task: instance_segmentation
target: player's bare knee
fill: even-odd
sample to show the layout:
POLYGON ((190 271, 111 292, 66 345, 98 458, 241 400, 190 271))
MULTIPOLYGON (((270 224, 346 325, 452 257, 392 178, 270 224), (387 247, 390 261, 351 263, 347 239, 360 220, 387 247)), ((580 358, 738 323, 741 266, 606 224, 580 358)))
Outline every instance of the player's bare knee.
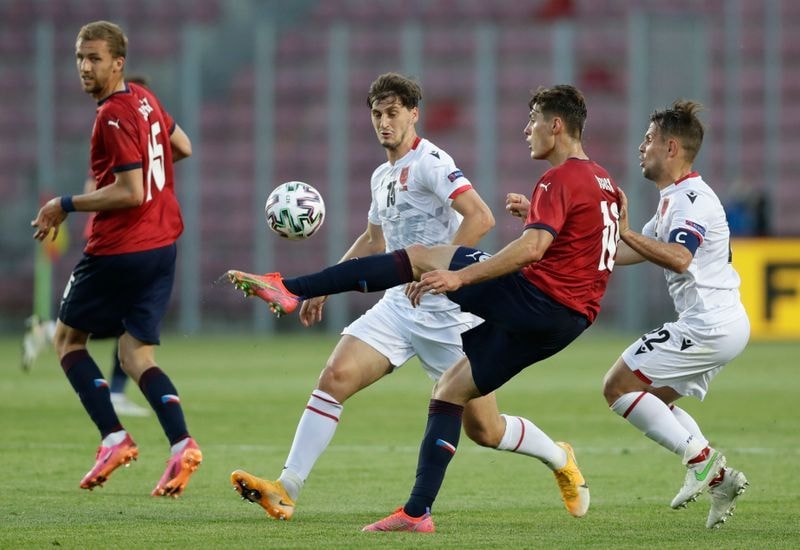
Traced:
POLYGON ((491 427, 482 424, 476 425, 472 425, 465 422, 464 427, 464 432, 472 441, 481 446, 491 448, 497 448, 502 438, 503 432, 499 433, 491 427))
POLYGON ((422 273, 424 273, 430 270, 428 255, 429 248, 427 246, 419 244, 412 244, 405 249, 410 261, 414 275, 414 279, 418 280, 422 273))
POLYGON ((341 403, 359 390, 358 383, 352 370, 347 365, 340 361, 329 361, 319 376, 318 389, 327 393, 336 399, 341 403))
POLYGON ((603 395, 608 405, 611 406, 615 402, 624 394, 613 381, 607 375, 603 382, 603 395))
POLYGON ((59 322, 57 323, 55 332, 53 336, 53 344, 55 352, 60 359, 69 353, 80 349, 84 349, 86 344, 86 339, 82 337, 82 334, 59 322))

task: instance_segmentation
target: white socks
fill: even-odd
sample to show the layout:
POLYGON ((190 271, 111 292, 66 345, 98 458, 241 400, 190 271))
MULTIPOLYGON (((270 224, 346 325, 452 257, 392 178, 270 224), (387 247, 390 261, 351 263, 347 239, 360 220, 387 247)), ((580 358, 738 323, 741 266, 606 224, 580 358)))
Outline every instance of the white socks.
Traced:
POLYGON ((105 447, 109 447, 120 444, 125 438, 128 433, 124 430, 109 433, 106 437, 102 439, 101 446, 105 447))
POLYGON ((324 391, 314 389, 298 424, 293 442, 283 471, 279 479, 292 499, 296 500, 305 480, 308 476, 316 461, 326 449, 335 433, 343 407, 338 401, 324 391))
POLYGON ((700 440, 706 440, 697 422, 686 411, 673 404, 668 407, 671 409, 672 413, 681 425, 694 436, 700 440))
POLYGON ((178 453, 183 451, 190 440, 190 437, 186 437, 171 446, 170 451, 173 456, 178 453))
POLYGON ((641 431, 648 437, 667 449, 683 458, 687 448, 691 444, 693 449, 702 444, 701 450, 708 444, 693 419, 684 411, 676 407, 679 412, 675 414, 664 402, 648 392, 627 392, 611 405, 612 410, 627 420, 641 431), (684 426, 683 422, 690 426, 694 425, 691 432, 684 426))
POLYGON ((566 452, 553 441, 549 436, 527 419, 519 417, 502 414, 506 424, 505 432, 496 450, 505 450, 518 453, 537 458, 547 465, 552 471, 565 467, 567 460, 566 452))

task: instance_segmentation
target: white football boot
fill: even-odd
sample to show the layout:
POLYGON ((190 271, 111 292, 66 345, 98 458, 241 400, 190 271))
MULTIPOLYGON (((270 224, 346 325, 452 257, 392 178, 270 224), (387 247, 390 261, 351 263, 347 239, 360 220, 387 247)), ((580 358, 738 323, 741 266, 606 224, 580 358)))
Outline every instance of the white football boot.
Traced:
POLYGON ((711 500, 711 505, 706 524, 708 529, 721 527, 734 512, 737 498, 745 491, 749 484, 746 477, 743 472, 730 468, 723 468, 723 479, 715 485, 709 487, 708 493, 711 500))

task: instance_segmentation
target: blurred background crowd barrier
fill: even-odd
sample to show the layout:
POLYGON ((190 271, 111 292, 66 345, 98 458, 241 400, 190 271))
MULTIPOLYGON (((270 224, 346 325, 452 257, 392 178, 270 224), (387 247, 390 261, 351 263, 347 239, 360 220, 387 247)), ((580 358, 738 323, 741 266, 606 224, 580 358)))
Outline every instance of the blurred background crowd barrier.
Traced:
MULTIPOLYGON (((88 167, 88 143, 94 117, 93 100, 81 91, 74 61, 75 36, 82 23, 105 18, 121 25, 130 39, 126 72, 147 75, 151 86, 193 141, 194 155, 175 170, 187 229, 179 244, 179 272, 167 326, 182 333, 228 330, 284 331, 300 327, 292 320, 276 324, 260 301, 248 302, 219 278, 227 268, 300 274, 336 262, 366 223, 370 174, 386 158, 372 130, 365 100, 369 84, 380 73, 396 70, 419 78, 424 92, 419 133, 449 152, 495 212, 499 224, 481 246, 491 252, 520 233, 520 222, 502 212, 506 192, 528 193, 547 165, 531 160, 523 136, 531 88, 572 82, 586 94, 589 110, 584 142, 588 155, 605 166, 630 197, 633 225, 642 226, 658 203, 655 187, 642 178, 636 153, 652 111, 684 96, 705 103, 706 138, 696 166, 726 204, 734 236, 733 252, 756 337, 800 338, 800 240, 800 187, 795 183, 800 166, 800 2, 789 0, 674 0, 670 2, 610 0, 167 0, 0 0, 0 307, 0 331, 19 331, 32 311, 51 317, 82 247, 83 214, 70 215, 66 239, 43 249, 32 241, 29 224, 41 202, 55 195, 80 193, 88 167), (328 212, 324 228, 304 242, 284 242, 266 229, 262 210, 268 191, 285 180, 306 180, 324 193, 328 212)), ((675 316, 659 269, 651 266, 615 270, 598 326, 641 332, 675 316)), ((334 332, 376 300, 376 296, 342 295, 329 300, 324 328, 334 332)))

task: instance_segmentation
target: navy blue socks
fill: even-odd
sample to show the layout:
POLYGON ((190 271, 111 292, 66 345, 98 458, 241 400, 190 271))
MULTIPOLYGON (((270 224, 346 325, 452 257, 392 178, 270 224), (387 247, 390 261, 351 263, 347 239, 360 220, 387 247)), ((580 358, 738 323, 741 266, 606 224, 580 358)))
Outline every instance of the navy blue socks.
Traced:
POLYGON ((426 430, 420 448, 415 484, 408 500, 404 507, 405 512, 412 517, 420 517, 430 510, 443 482, 447 467, 456 450, 460 435, 462 423, 463 406, 432 399, 429 406, 429 414, 426 430))
POLYGON ((109 434, 123 429, 110 401, 108 382, 104 379, 100 370, 85 348, 67 353, 61 360, 61 364, 64 371, 73 388, 78 395, 85 409, 100 432, 102 439, 109 434))
POLYGON ((407 252, 401 249, 389 253, 352 259, 335 265, 313 274, 283 279, 283 283, 289 291, 300 297, 309 298, 352 291, 367 292, 376 292, 413 281, 413 272, 407 252))

